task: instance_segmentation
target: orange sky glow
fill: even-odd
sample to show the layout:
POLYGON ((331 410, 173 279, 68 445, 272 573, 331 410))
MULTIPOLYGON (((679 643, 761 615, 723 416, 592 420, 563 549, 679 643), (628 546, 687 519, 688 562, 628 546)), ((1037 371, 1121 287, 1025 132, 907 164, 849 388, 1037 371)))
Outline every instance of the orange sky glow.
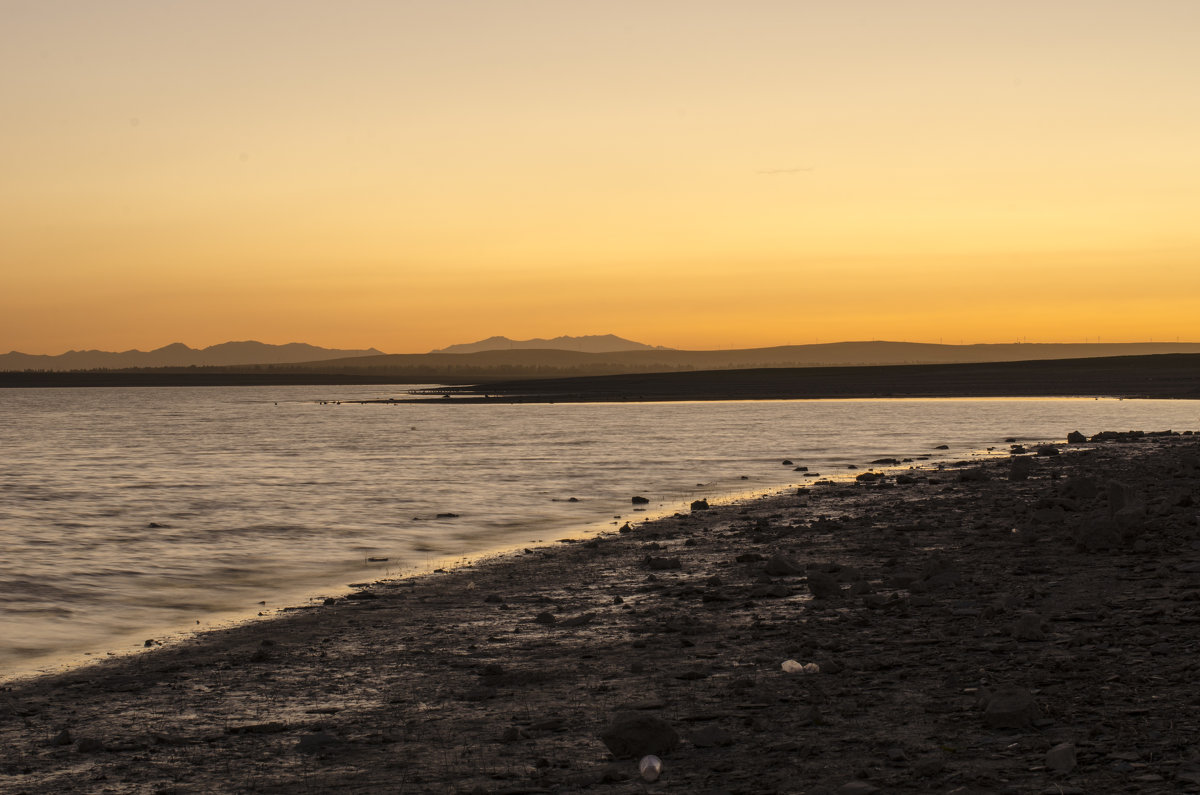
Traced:
POLYGON ((840 3, 583 0, 425 2, 278 0, 190 3, 1 1, 0 62, 0 349, 55 354, 71 348, 148 349, 178 341, 199 347, 239 338, 414 353, 498 334, 516 338, 612 333, 653 344, 698 349, 861 339, 962 342, 1200 340, 1200 4, 1187 0, 1012 0, 1003 4, 934 0, 849 0, 840 3))

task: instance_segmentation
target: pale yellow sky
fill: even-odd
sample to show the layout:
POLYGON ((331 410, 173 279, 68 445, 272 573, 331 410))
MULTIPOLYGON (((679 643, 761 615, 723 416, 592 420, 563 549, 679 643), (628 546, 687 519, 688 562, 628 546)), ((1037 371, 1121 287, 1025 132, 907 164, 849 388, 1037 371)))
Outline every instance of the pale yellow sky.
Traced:
POLYGON ((501 333, 516 338, 611 332, 650 343, 686 348, 740 347, 847 339, 989 342, 1200 338, 1200 4, 1191 0, 1008 0, 848 0, 844 2, 452 1, 71 2, 0 0, 0 275, 0 349, 55 354, 69 348, 146 349, 177 341, 200 347, 236 338, 416 352, 501 333))

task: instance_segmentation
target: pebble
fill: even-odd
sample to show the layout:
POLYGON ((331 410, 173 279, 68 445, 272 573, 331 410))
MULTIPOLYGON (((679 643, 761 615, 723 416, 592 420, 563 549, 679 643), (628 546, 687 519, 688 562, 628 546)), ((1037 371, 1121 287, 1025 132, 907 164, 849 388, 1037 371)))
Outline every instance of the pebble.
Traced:
POLYGON ((802 664, 795 660, 790 659, 783 662, 781 666, 782 670, 786 673, 793 674, 819 674, 821 670, 819 665, 815 663, 808 663, 802 664))
POLYGON ((639 762, 639 772, 641 776, 645 781, 650 782, 656 781, 660 776, 662 772, 663 766, 661 759, 654 755, 645 755, 639 762))

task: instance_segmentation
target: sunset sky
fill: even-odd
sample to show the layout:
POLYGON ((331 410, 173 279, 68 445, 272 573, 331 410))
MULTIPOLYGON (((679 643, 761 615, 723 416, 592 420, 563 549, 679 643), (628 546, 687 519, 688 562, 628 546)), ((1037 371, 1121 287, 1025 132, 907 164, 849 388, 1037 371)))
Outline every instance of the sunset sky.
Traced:
POLYGON ((607 333, 678 348, 742 347, 855 339, 963 342, 1200 340, 1200 3, 1195 0, 844 0, 840 2, 665 0, 266 0, 0 1, 0 352, 59 353, 70 348, 147 349, 178 341, 197 347, 241 339, 415 352, 499 334, 517 338, 607 333))

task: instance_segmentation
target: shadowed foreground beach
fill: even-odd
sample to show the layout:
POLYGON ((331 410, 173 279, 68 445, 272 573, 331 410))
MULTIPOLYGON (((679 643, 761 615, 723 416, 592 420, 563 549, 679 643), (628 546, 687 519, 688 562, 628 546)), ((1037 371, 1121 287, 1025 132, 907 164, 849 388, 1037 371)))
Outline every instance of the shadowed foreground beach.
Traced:
POLYGON ((865 469, 851 483, 820 483, 795 493, 691 511, 583 541, 563 542, 450 571, 368 586, 329 603, 70 672, 16 683, 0 694, 0 790, 7 792, 481 792, 985 793, 1200 792, 1200 716, 1195 688, 1200 653, 1200 436, 1128 434, 934 470, 865 469), (647 752, 662 757, 662 777, 651 784, 638 777, 637 759, 647 752))

